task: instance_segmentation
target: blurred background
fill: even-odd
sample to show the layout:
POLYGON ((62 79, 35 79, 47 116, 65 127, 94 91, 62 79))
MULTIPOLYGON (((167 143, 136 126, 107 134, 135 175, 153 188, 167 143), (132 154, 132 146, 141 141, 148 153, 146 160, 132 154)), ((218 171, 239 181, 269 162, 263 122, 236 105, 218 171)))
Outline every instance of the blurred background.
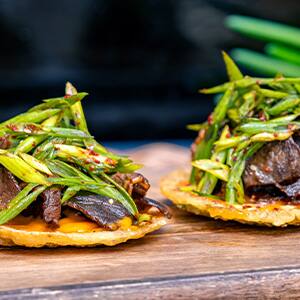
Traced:
POLYGON ((0 58, 0 97, 1 101, 0 120, 21 112, 38 103, 41 99, 63 95, 65 82, 69 80, 81 91, 89 92, 90 96, 84 100, 83 104, 92 134, 102 141, 129 140, 189 139, 196 134, 185 129, 186 124, 203 122, 213 105, 213 97, 197 94, 197 88, 210 86, 227 80, 220 52, 223 48, 226 52, 235 47, 244 47, 260 51, 264 46, 262 42, 249 39, 231 31, 224 26, 224 18, 230 14, 240 14, 273 20, 300 27, 300 8, 299 1, 293 0, 206 0, 55 0, 47 1, 25 0, 0 0, 0 33, 1 37, 0 58))

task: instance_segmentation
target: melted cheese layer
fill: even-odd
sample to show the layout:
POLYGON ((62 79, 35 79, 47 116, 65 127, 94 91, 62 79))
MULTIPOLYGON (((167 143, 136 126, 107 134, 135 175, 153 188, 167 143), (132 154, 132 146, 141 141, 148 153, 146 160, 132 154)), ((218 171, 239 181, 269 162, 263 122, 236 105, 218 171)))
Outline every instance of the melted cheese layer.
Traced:
MULTIPOLYGON (((67 216, 59 220, 59 227, 54 229, 50 227, 40 218, 26 217, 22 216, 18 216, 6 224, 4 225, 19 230, 31 231, 44 232, 54 232, 56 231, 66 233, 76 233, 92 232, 105 231, 106 229, 101 227, 96 223, 91 221, 84 217, 73 213, 68 213, 67 216)), ((130 217, 126 217, 117 222, 117 228, 124 230, 128 229, 135 230, 136 226, 132 225, 132 221, 130 217)))

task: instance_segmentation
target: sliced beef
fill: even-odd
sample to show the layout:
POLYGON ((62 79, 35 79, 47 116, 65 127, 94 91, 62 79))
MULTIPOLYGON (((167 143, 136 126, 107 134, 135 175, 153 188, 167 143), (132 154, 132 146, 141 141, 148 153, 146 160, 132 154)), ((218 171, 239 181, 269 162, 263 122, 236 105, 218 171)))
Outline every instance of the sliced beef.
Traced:
POLYGON ((117 183, 127 190, 127 191, 134 199, 143 198, 146 194, 148 190, 150 187, 150 185, 147 179, 142 175, 138 173, 131 173, 125 174, 121 173, 117 173, 112 176, 112 177, 117 183))
POLYGON ((143 198, 142 198, 135 200, 135 202, 140 212, 146 211, 152 207, 155 207, 160 213, 169 218, 171 218, 171 215, 166 205, 152 199, 150 199, 145 197, 143 198))
POLYGON ((0 166, 0 209, 2 209, 6 208, 9 202, 19 193, 21 189, 18 183, 12 173, 11 173, 6 169, 4 167, 0 166))
POLYGON ((88 218, 92 220, 101 226, 111 230, 115 229, 116 222, 127 216, 130 216, 130 214, 124 206, 119 202, 108 197, 93 194, 83 193, 85 194, 78 195, 69 200, 67 203, 68 206, 81 212, 88 218))
POLYGON ((44 221, 48 224, 53 227, 57 227, 61 214, 61 189, 57 187, 52 187, 50 188, 45 190, 41 195, 43 201, 42 202, 42 214, 44 221))
POLYGON ((273 189, 283 193, 289 197, 296 197, 300 192, 300 183, 296 183, 299 178, 300 180, 300 147, 292 137, 284 141, 279 141, 267 143, 252 157, 248 160, 243 176, 244 186, 249 193, 261 189, 273 189))
POLYGON ((283 185, 280 187, 281 189, 288 197, 293 198, 299 199, 300 197, 300 179, 299 179, 293 183, 287 185, 283 185))

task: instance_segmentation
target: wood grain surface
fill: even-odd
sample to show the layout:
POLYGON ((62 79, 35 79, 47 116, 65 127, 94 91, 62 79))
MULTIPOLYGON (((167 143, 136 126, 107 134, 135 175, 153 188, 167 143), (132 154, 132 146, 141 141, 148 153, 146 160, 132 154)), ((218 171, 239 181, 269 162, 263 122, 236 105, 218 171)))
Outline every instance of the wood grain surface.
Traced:
MULTIPOLYGON (((181 211, 171 206, 173 217, 170 224, 140 240, 133 241, 113 247, 83 248, 34 249, 14 248, 1 248, 0 255, 1 266, 0 273, 0 299, 69 299, 73 298, 88 299, 95 297, 106 299, 186 299, 190 298, 199 299, 224 298, 237 299, 264 298, 283 299, 300 297, 300 260, 298 256, 300 252, 300 228, 290 227, 284 229, 249 226, 231 222, 216 221, 203 217, 198 217, 181 211)), ((167 144, 153 144, 135 151, 132 155, 137 161, 146 164, 143 173, 152 181, 151 197, 165 201, 159 193, 158 184, 159 178, 173 169, 184 166, 190 157, 187 149, 167 144)))

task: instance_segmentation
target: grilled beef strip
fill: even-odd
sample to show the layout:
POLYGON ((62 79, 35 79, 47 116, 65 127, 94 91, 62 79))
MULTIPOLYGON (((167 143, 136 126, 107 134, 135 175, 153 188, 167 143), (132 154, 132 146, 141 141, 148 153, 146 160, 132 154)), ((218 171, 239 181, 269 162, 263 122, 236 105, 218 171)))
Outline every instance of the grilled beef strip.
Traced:
POLYGON ((117 173, 112 176, 113 181, 114 180, 120 185, 135 199, 141 198, 145 196, 150 187, 150 185, 148 181, 144 176, 139 173, 127 173, 125 174, 121 173, 117 173))
POLYGON ((145 197, 147 192, 151 186, 148 181, 142 174, 138 173, 130 173, 126 174, 120 173, 115 173, 112 177, 117 183, 127 190, 127 192, 131 195, 135 202, 140 212, 144 212, 153 207, 157 208, 160 213, 170 218, 171 216, 170 212, 169 212, 167 207, 161 203, 151 199, 145 197))
POLYGON ((256 153, 248 160, 243 176, 244 185, 247 193, 251 194, 262 191, 266 191, 270 194, 280 194, 286 197, 292 198, 296 198, 300 196, 300 149, 298 136, 293 136, 286 140, 267 143, 256 153))
POLYGON ((5 168, 1 166, 0 167, 0 209, 2 209, 6 208, 8 204, 21 190, 21 189, 18 183, 12 173, 10 172, 5 168))
POLYGON ((155 207, 159 212, 161 214, 167 217, 167 218, 171 218, 171 216, 172 216, 167 207, 167 206, 159 202, 149 198, 143 197, 144 198, 135 199, 135 202, 140 212, 147 212, 151 207, 155 207))
MULTIPOLYGON (((104 196, 87 193, 82 193, 74 197, 69 200, 66 205, 80 212, 88 218, 100 225, 100 226, 110 230, 114 230, 117 229, 117 222, 126 217, 131 217, 131 215, 123 205, 119 202, 108 197, 104 196)), ((136 203, 140 211, 147 211, 149 208, 154 207, 158 209, 160 213, 170 218, 171 216, 166 207, 163 205, 151 199, 145 198, 140 198, 136 203)))
POLYGON ((127 216, 130 216, 130 214, 124 206, 119 202, 108 197, 94 194, 86 193, 82 193, 79 195, 77 195, 69 200, 66 204, 70 207, 81 212, 88 218, 92 220, 101 226, 108 229, 112 230, 116 229, 116 222, 127 216))
POLYGON ((42 216, 45 222, 51 226, 52 227, 59 227, 58 222, 61 216, 61 189, 57 187, 49 187, 51 188, 45 190, 41 195, 42 200, 42 216))

